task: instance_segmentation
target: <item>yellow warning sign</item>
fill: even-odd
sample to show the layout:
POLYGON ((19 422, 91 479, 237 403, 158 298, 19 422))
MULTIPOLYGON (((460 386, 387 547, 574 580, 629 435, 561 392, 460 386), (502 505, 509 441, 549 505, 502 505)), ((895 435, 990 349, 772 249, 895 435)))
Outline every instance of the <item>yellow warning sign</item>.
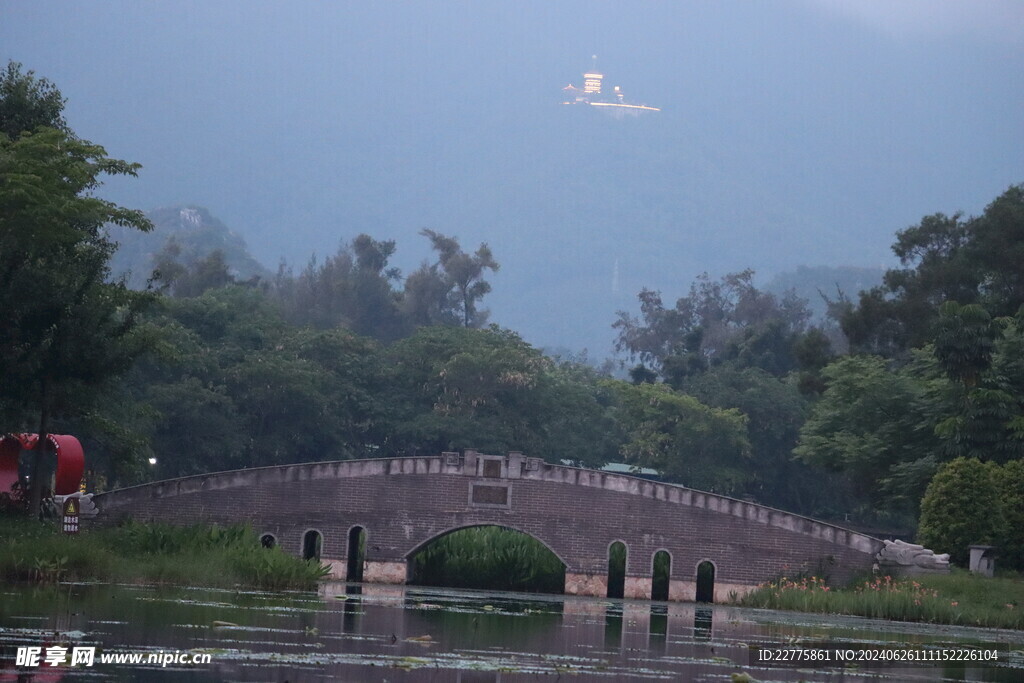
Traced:
POLYGON ((63 513, 64 511, 64 515, 70 516, 74 516, 78 514, 77 509, 75 505, 74 499, 68 499, 65 503, 63 513))

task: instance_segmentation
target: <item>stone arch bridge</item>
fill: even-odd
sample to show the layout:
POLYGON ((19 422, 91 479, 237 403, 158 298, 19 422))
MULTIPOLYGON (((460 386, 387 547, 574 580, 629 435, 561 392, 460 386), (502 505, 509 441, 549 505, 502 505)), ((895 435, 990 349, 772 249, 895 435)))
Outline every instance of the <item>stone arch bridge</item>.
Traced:
POLYGON ((608 588, 609 548, 617 540, 627 548, 625 598, 651 598, 653 555, 666 550, 671 559, 669 600, 693 600, 697 594, 697 566, 706 561, 714 565, 714 600, 721 600, 785 573, 825 571, 838 581, 870 569, 884 542, 852 531, 767 507, 685 487, 618 474, 551 464, 513 452, 504 457, 470 451, 432 456, 308 463, 212 473, 121 489, 95 496, 99 523, 111 524, 127 516, 137 520, 177 523, 250 523, 258 534, 294 554, 302 554, 310 536, 318 534, 316 550, 335 578, 344 579, 356 546, 350 541, 354 529, 365 530, 364 582, 405 583, 408 559, 426 544, 454 530, 471 526, 496 525, 524 532, 544 543, 566 565, 566 594, 606 596, 608 588))

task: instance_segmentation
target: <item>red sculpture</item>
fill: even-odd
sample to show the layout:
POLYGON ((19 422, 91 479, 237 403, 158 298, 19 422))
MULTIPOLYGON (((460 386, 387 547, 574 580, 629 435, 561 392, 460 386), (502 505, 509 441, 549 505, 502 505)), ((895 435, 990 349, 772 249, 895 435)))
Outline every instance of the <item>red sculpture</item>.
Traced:
MULTIPOLYGON (((50 434, 46 437, 57 457, 54 495, 68 495, 78 491, 84 469, 84 454, 81 444, 74 436, 50 434)), ((37 434, 21 433, 6 435, 0 438, 0 494, 10 494, 14 485, 18 480, 18 462, 20 450, 35 450, 39 440, 37 434)))

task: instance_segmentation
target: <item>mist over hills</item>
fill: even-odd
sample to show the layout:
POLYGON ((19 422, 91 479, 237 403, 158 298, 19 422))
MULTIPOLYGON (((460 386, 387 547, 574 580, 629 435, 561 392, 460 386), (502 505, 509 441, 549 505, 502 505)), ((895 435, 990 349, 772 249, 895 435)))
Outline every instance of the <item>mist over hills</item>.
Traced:
POLYGON ((265 277, 271 273, 251 255, 244 237, 230 229, 204 207, 183 206, 154 209, 146 214, 154 226, 150 232, 144 233, 114 225, 108 226, 108 233, 119 245, 110 263, 111 275, 116 278, 125 276, 129 285, 136 289, 144 288, 156 268, 158 255, 169 245, 177 245, 175 261, 189 267, 217 250, 222 252, 232 275, 240 281, 256 276, 265 277))
MULTIPOLYGON (((502 288, 516 282, 523 299, 497 289, 483 301, 493 309, 494 298, 506 302, 491 319, 496 323, 513 329, 554 352, 575 354, 587 348, 591 359, 597 362, 609 355, 615 334, 611 328, 615 312, 612 306, 630 310, 644 275, 653 276, 656 268, 666 268, 671 256, 659 260, 655 249, 638 255, 615 250, 615 240, 624 237, 621 232, 591 239, 586 236, 590 227, 608 225, 601 217, 615 219, 617 207, 609 205, 595 207, 569 203, 560 219, 567 229, 547 236, 547 242, 534 241, 538 258, 529 266, 547 274, 546 278, 531 278, 503 271, 502 288), (622 283, 630 268, 640 268, 629 279, 638 283, 635 290, 624 290, 622 283), (505 318, 518 312, 522 318, 518 327, 505 318), (647 258, 651 270, 644 270, 641 260, 647 258)), ((232 276, 238 281, 272 277, 273 272, 251 254, 245 237, 230 228, 202 206, 163 207, 147 213, 155 228, 147 234, 111 226, 107 229, 120 246, 110 264, 113 277, 126 276, 131 287, 144 288, 155 270, 160 254, 173 245, 175 252, 173 260, 190 267, 216 250, 222 251, 232 276)), ((821 294, 834 298, 841 292, 854 298, 857 292, 881 282, 882 269, 852 267, 802 266, 793 271, 780 272, 762 287, 780 295, 791 289, 807 300, 819 318, 824 316, 825 306, 821 294)), ((680 281, 666 296, 666 303, 685 293, 690 281, 680 281)), ((403 245, 407 251, 426 252, 422 244, 403 245)), ((577 177, 568 180, 584 187, 577 177)))
POLYGON ((854 3, 843 12, 824 0, 761 4, 684 2, 652 3, 639 10, 627 3, 404 3, 399 12, 388 5, 348 3, 268 6, 255 14, 247 3, 147 4, 128 11, 101 3, 65 4, 43 0, 7 6, 0 37, 7 54, 61 85, 75 132, 144 167, 138 179, 111 179, 102 195, 129 207, 203 206, 246 239, 253 257, 272 270, 283 256, 293 266, 330 253, 360 233, 398 242, 393 264, 407 274, 431 254, 421 228, 456 236, 467 249, 487 241, 502 267, 486 300, 496 322, 517 330, 534 344, 609 352, 616 309, 632 310, 641 287, 660 289, 667 301, 684 294, 695 276, 754 268, 761 283, 801 265, 883 267, 895 265, 890 249, 894 233, 935 212, 978 214, 993 197, 1024 178, 1023 93, 1015 68, 1024 52, 1014 3, 957 10, 942 2, 899 9, 854 3), (594 52, 608 85, 621 85, 628 99, 660 107, 663 111, 618 121, 588 107, 561 106, 561 88, 590 67, 594 52))

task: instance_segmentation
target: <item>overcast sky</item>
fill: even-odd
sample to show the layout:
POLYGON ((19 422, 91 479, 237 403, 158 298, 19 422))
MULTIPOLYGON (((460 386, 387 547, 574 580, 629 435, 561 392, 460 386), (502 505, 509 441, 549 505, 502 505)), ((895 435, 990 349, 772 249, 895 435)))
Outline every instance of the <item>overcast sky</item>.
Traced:
POLYGON ((892 234, 934 211, 976 213, 1011 184, 1024 182, 1024 2, 1017 0, 833 0, 674 2, 64 2, 0 0, 0 58, 16 60, 56 83, 68 99, 67 118, 77 133, 144 167, 139 179, 108 184, 108 197, 143 210, 171 204, 200 204, 247 238, 256 256, 272 267, 280 257, 302 264, 313 251, 325 254, 360 232, 399 240, 398 264, 407 271, 427 255, 421 227, 459 236, 466 247, 488 240, 503 267, 490 300, 495 319, 541 344, 588 345, 602 354, 611 341, 610 318, 645 284, 679 296, 695 274, 753 267, 767 275, 802 264, 889 265, 892 234), (603 72, 636 100, 663 107, 658 116, 606 124, 570 118, 558 103, 561 87, 578 78, 594 53, 603 72))

